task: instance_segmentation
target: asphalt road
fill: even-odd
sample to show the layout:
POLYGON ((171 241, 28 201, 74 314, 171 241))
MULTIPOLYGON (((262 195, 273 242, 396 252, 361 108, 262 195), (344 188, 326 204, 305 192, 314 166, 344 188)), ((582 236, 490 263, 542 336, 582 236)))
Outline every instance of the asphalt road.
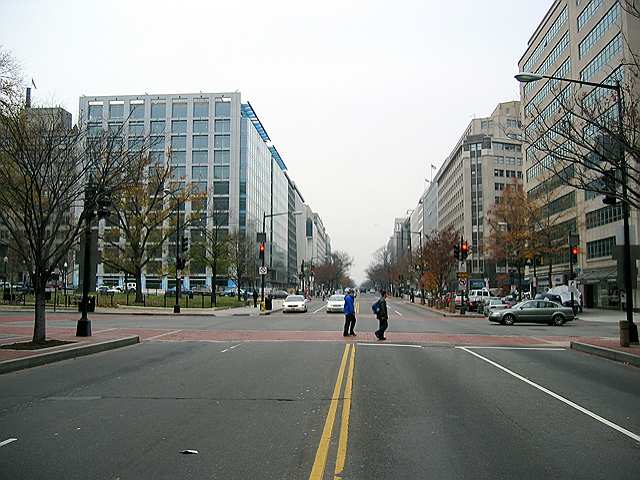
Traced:
MULTIPOLYGON (((390 342, 298 341, 274 342, 150 341, 131 347, 0 376, 0 479, 277 479, 340 478, 346 479, 485 478, 597 478, 636 479, 640 470, 640 369, 563 349, 441 347, 394 343, 390 342), (185 449, 198 450, 198 455, 180 454, 185 449)), ((318 314, 282 316, 281 322, 316 321, 342 323, 341 315, 328 319, 318 314)), ((359 329, 372 328, 374 320, 366 317, 358 322, 359 329)), ((397 312, 410 311, 400 305, 397 312)))
MULTIPOLYGON (((313 299, 308 306, 308 313, 289 313, 275 312, 268 316, 234 316, 232 311, 218 311, 215 316, 191 316, 184 314, 174 316, 110 315, 91 315, 94 331, 113 328, 187 329, 202 330, 241 330, 260 331, 264 330, 289 331, 342 331, 345 316, 337 313, 327 314, 324 303, 319 299, 313 299)), ((390 297, 389 302, 389 334, 396 332, 411 332, 448 333, 476 335, 510 335, 576 337, 617 337, 618 329, 617 323, 607 322, 587 321, 580 319, 570 322, 561 327, 553 327, 542 324, 517 324, 509 327, 490 323, 484 318, 457 318, 443 317, 420 306, 390 297)), ((371 304, 377 299, 370 295, 363 295, 358 298, 357 330, 372 332, 378 328, 376 320, 371 310, 371 304)), ((32 325, 32 314, 9 312, 1 312, 0 319, 4 325, 32 325)), ((49 326, 75 328, 78 314, 48 314, 49 326)))

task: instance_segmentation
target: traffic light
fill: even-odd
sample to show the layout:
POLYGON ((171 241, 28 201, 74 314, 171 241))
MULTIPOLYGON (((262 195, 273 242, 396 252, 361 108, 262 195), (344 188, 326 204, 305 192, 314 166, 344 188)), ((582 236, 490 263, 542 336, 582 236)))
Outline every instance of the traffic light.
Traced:
POLYGON ((454 258, 458 260, 460 259, 460 246, 457 242, 455 245, 454 243, 453 250, 454 258))
POLYGON ((461 248, 460 252, 461 260, 466 260, 467 257, 469 253, 469 246, 467 241, 462 241, 461 244, 461 248))
POLYGON ((579 250, 578 246, 574 246, 570 247, 571 262, 572 264, 576 264, 577 263, 579 250))
POLYGON ((186 253, 188 251, 189 247, 189 242, 187 237, 185 236, 184 235, 181 239, 181 251, 182 253, 186 253))
POLYGON ((265 247, 264 243, 260 243, 259 246, 259 258, 260 260, 264 260, 265 254, 265 247))

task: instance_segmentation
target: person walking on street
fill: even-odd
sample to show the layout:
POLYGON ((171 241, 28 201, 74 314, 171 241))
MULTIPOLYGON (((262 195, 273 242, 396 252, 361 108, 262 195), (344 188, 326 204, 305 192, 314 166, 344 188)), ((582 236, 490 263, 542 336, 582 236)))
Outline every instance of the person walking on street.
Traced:
POLYGON ((386 301, 387 293, 386 291, 382 290, 380 299, 372 306, 372 308, 379 322, 379 329, 374 332, 378 340, 386 340, 384 334, 388 326, 388 314, 386 301))
POLYGON ((344 307, 345 321, 344 327, 343 336, 356 336, 354 329, 356 321, 355 313, 354 296, 352 290, 348 290, 345 299, 344 307))
POLYGON ((258 294, 254 287, 252 297, 253 295, 253 298, 254 308, 258 308, 257 307, 258 294))

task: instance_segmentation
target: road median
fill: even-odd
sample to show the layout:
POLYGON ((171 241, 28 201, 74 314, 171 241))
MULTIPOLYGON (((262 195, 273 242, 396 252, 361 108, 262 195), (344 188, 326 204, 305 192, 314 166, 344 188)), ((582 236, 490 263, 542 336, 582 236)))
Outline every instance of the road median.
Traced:
POLYGON ((28 351, 26 355, 24 350, 20 351, 23 356, 13 359, 6 360, 0 362, 0 374, 2 374, 70 359, 136 344, 140 342, 139 336, 135 335, 115 339, 111 339, 103 341, 80 344, 70 344, 59 347, 52 347, 52 351, 46 352, 39 350, 28 351))

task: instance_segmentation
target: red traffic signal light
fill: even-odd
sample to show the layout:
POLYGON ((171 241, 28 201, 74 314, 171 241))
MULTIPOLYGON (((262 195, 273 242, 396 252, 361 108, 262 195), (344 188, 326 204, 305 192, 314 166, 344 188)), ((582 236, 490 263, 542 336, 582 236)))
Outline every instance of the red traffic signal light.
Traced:
POLYGON ((575 256, 577 256, 579 252, 579 250, 577 246, 573 246, 571 249, 571 254, 575 256))
POLYGON ((466 241, 462 243, 461 248, 462 253, 468 253, 469 249, 468 241, 467 243, 466 241))
POLYGON ((259 246, 259 251, 262 253, 264 253, 265 249, 264 243, 263 245, 262 242, 259 246))

